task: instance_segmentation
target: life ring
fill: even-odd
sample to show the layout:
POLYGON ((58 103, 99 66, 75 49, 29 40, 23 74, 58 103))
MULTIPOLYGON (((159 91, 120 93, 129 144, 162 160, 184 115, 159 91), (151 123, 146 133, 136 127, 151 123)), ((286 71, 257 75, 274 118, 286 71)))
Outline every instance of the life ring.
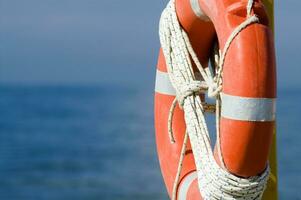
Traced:
MULTIPOLYGON (((222 117, 220 121, 220 149, 226 169, 231 173, 239 177, 245 177, 255 176, 264 171, 266 167, 275 124, 276 73, 276 68, 273 36, 265 9, 261 1, 257 0, 253 4, 252 13, 259 17, 259 23, 250 25, 238 34, 232 42, 225 59, 223 74, 223 84, 222 117)), ((208 66, 208 62, 211 55, 214 43, 217 39, 221 50, 235 28, 242 23, 246 16, 247 1, 237 0, 214 0, 210 1, 200 0, 176 0, 176 14, 181 25, 188 35, 193 48, 203 66, 208 66)), ((161 48, 158 59, 155 92, 155 125, 157 149, 161 170, 169 196, 172 196, 174 182, 176 178, 179 160, 186 127, 183 110, 177 106, 173 115, 172 129, 176 143, 172 144, 168 135, 168 123, 169 111, 176 96, 176 92, 170 81, 164 56, 161 48)), ((190 143, 188 142, 183 162, 183 166, 176 195, 178 199, 182 200, 186 199, 191 200, 202 199, 198 186, 196 167, 190 143)), ((214 152, 217 162, 221 164, 217 158, 217 148, 214 152)))

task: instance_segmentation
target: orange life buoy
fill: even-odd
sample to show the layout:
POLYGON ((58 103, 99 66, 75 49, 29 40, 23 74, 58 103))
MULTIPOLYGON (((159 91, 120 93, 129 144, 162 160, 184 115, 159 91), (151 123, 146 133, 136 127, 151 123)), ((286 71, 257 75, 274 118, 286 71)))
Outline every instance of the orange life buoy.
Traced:
MULTIPOLYGON (((255 0, 252 11, 259 17, 260 23, 253 24, 242 31, 233 41, 226 56, 223 73, 223 91, 222 117, 220 123, 220 147, 225 166, 230 173, 242 177, 248 177, 258 175, 266 168, 275 122, 276 75, 275 57, 273 35, 268 24, 268 18, 264 6, 260 0, 255 0)), ((228 38, 233 31, 246 17, 246 7, 247 1, 241 0, 176 0, 176 11, 179 22, 188 35, 193 48, 203 66, 207 66, 216 38, 221 49, 223 48, 228 38)), ((162 173, 169 195, 171 196, 176 174, 186 127, 183 112, 177 105, 173 118, 173 131, 176 143, 171 145, 167 127, 169 110, 175 97, 175 91, 169 80, 165 59, 161 49, 160 51, 157 68, 155 95, 155 123, 157 150, 162 173)), ((190 144, 188 144, 183 163, 183 167, 177 192, 178 199, 201 199, 197 181, 196 168, 190 144)))

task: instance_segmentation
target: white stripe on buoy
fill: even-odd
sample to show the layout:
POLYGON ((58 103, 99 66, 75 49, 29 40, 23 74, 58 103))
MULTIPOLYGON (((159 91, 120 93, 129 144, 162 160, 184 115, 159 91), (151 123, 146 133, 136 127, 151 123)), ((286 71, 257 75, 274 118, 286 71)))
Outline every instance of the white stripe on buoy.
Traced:
MULTIPOLYGON (((176 91, 172 85, 171 81, 170 80, 169 75, 167 72, 163 72, 157 69, 156 75, 155 92, 162 94, 174 96, 176 96, 176 91)), ((203 79, 200 73, 198 72, 195 73, 196 80, 203 80, 203 79)))
MULTIPOLYGON (((221 93, 222 104, 221 109, 221 116, 225 118, 236 120, 247 121, 275 121, 276 105, 276 98, 254 98, 235 96, 223 93, 221 93)), ((168 73, 157 70, 156 77, 155 92, 166 95, 176 96, 176 92, 170 81, 168 73)), ((200 74, 196 74, 197 79, 200 80, 199 75, 200 74)))
POLYGON ((210 18, 209 20, 208 16, 205 15, 199 4, 199 1, 197 0, 190 0, 190 4, 193 11, 196 16, 205 21, 210 21, 210 18))
POLYGON ((247 121, 274 121, 275 119, 276 107, 276 99, 274 98, 253 98, 236 96, 228 95, 230 94, 221 93, 222 104, 221 109, 221 116, 225 118, 236 120, 247 121))
POLYGON ((186 200, 187 198, 187 194, 190 187, 192 183, 196 178, 197 180, 197 172, 195 171, 193 172, 192 172, 185 177, 182 182, 180 186, 178 196, 178 200, 186 200))
POLYGON ((157 70, 156 75, 155 92, 162 94, 176 96, 176 92, 170 81, 169 76, 167 72, 163 72, 159 70, 157 70))

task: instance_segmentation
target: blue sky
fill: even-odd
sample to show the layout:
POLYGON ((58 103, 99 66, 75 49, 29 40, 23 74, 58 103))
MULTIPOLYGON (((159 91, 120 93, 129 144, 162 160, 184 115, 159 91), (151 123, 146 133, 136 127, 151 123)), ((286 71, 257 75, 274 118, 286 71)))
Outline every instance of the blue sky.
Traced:
MULTIPOLYGON (((88 84, 95 83, 99 84, 108 83, 134 84, 139 83, 151 85, 153 80, 159 46, 158 33, 158 22, 160 14, 167 0, 133 0, 129 1, 111 0, 0 0, 0 82, 31 84, 64 84, 77 83, 88 84)), ((276 38, 279 87, 283 88, 300 86, 301 82, 300 77, 301 70, 299 66, 300 58, 298 50, 301 45, 300 37, 301 27, 297 20, 301 20, 300 13, 301 1, 297 0, 276 0, 276 38)))

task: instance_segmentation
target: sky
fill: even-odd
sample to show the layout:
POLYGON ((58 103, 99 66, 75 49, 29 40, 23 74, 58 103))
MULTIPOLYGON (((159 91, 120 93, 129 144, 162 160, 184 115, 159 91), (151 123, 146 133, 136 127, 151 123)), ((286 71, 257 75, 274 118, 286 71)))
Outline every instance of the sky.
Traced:
MULTIPOLYGON (((100 84, 108 83, 125 84, 135 84, 139 83, 148 85, 153 84, 159 46, 158 25, 160 14, 166 4, 166 0, 134 0, 128 1, 114 0, 5 0, 0 0, 0 83, 13 84, 100 84)), ((278 88, 301 87, 299 62, 301 57, 298 51, 301 45, 300 35, 301 27, 298 22, 301 18, 300 6, 301 8, 301 0, 275 0, 276 31, 276 42, 278 73, 278 88)))

